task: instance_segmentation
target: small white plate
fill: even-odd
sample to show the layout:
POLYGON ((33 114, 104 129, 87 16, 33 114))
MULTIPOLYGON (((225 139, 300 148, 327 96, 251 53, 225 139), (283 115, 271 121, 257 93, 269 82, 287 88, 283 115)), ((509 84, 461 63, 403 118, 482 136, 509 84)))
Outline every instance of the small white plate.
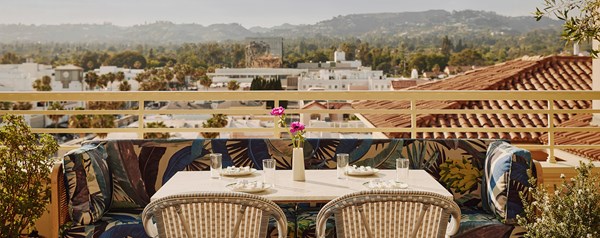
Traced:
POLYGON ((235 192, 256 193, 264 191, 270 188, 272 184, 261 183, 263 182, 258 182, 254 181, 256 182, 247 182, 246 184, 236 183, 232 183, 225 186, 230 190, 235 192))
POLYGON ((242 176, 249 175, 257 171, 256 169, 252 168, 251 168, 248 170, 228 170, 224 168, 224 169, 221 170, 221 175, 226 176, 242 176))
POLYGON ((347 170, 346 174, 352 176, 367 176, 375 174, 379 172, 379 169, 374 168, 366 170, 353 169, 349 168, 351 169, 347 170))
POLYGON ((377 179, 363 183, 364 186, 370 189, 404 189, 408 188, 408 184, 404 183, 397 182, 393 180, 382 180, 377 179))

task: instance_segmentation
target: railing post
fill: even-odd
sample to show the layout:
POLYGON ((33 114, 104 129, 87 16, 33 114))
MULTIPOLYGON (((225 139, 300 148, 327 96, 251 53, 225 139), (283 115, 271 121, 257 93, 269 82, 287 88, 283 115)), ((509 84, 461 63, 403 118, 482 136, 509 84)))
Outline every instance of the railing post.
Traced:
POLYGON ((138 130, 137 135, 138 139, 143 139, 144 137, 143 129, 145 126, 144 117, 145 113, 144 100, 139 100, 138 103, 138 130))
POLYGON ((554 153, 555 144, 554 137, 555 130, 554 129, 554 106, 553 104, 554 100, 548 100, 548 130, 548 144, 549 148, 547 162, 552 163, 557 163, 554 153))
POLYGON ((416 113, 416 103, 415 99, 411 99, 410 103, 411 117, 411 138, 416 139, 417 137, 417 131, 416 113))

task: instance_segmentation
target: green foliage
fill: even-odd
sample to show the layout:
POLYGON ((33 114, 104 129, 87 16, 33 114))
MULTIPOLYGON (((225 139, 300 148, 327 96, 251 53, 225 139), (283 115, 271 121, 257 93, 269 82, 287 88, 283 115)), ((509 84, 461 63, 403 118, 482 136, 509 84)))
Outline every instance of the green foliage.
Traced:
MULTIPOLYGON (((50 120, 54 123, 55 127, 58 127, 58 124, 60 120, 64 115, 58 114, 54 114, 50 115, 47 115, 50 120)), ((51 103, 47 110, 64 110, 64 106, 59 102, 55 101, 51 103)))
POLYGON ((228 90, 234 91, 239 89, 240 88, 240 84, 239 82, 235 80, 232 80, 228 82, 227 86, 228 90))
POLYGON ((23 62, 23 59, 18 56, 14 53, 10 52, 8 52, 4 54, 3 54, 1 59, 0 57, 0 64, 19 64, 23 62))
POLYGON ((46 211, 46 206, 50 200, 50 181, 49 177, 53 161, 51 157, 58 151, 58 145, 51 135, 44 134, 38 135, 31 133, 30 128, 21 116, 5 115, 3 119, 3 124, 0 130, 0 206, 3 210, 0 214, 0 234, 4 237, 17 237, 25 229, 32 226, 37 219, 46 211))
POLYGON ((37 91, 52 91, 51 83, 51 79, 52 80, 50 76, 44 75, 41 79, 37 79, 32 83, 32 87, 37 91))
POLYGON ((136 63, 140 64, 139 68, 143 68, 146 67, 146 58, 138 52, 130 51, 125 51, 116 54, 110 57, 106 62, 109 66, 110 65, 121 67, 130 68, 137 64, 136 63))
MULTIPOLYGON (((535 16, 536 20, 540 20, 545 16, 552 15, 564 21, 562 37, 568 42, 581 42, 595 40, 600 41, 600 13, 600 0, 544 0, 544 6, 542 10, 536 8, 535 16)), ((592 55, 597 58, 600 49, 592 49, 592 55)))
MULTIPOLYGON (((227 116, 223 114, 212 114, 212 117, 207 120, 207 121, 202 123, 202 127, 205 128, 222 128, 226 126, 228 122, 227 121, 227 116)), ((202 132, 201 135, 205 138, 216 138, 220 135, 219 134, 218 132, 202 132)))
MULTIPOLYGON (((144 139, 166 139, 170 138, 170 134, 168 133, 144 133, 144 139)), ((152 122, 146 123, 145 127, 148 128, 168 128, 166 124, 163 123, 165 122, 160 121, 158 122, 152 122)))
MULTIPOLYGON (((527 233, 525 237, 537 238, 548 237, 558 238, 587 237, 600 237, 600 176, 592 174, 593 163, 586 164, 580 161, 580 166, 576 169, 577 175, 569 180, 565 179, 561 174, 562 182, 559 186, 554 187, 554 194, 550 194, 544 186, 535 186, 530 189, 530 198, 521 194, 525 210, 525 216, 518 216, 518 224, 522 226, 526 229, 527 233)), ((535 178, 530 178, 530 184, 536 184, 535 178)))
MULTIPOLYGON (((251 83, 250 90, 283 90, 280 79, 269 79, 267 80, 261 77, 255 77, 252 81, 251 83)), ((267 101, 266 105, 267 109, 274 108, 274 101, 267 101)), ((288 102, 289 101, 279 101, 279 106, 281 106, 285 108, 287 108, 288 102)))
POLYGON ((481 66, 486 64, 484 59, 481 53, 476 50, 469 48, 467 48, 456 54, 452 54, 449 59, 448 64, 454 66, 470 66, 474 65, 477 66, 481 66))

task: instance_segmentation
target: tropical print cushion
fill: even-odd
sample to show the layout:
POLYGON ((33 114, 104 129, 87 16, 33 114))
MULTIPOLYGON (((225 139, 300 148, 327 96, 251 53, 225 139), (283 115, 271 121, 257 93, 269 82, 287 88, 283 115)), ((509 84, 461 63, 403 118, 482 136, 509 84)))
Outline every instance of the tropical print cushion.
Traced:
POLYGON ((62 235, 68 238, 149 238, 146 234, 140 219, 141 210, 129 210, 133 213, 108 213, 103 216, 102 219, 92 224, 86 225, 76 225, 65 230, 62 235))
POLYGON ((68 209, 71 220, 77 224, 85 225, 93 223, 102 218, 105 212, 110 205, 112 193, 112 184, 109 171, 107 164, 107 155, 102 145, 85 145, 80 148, 71 151, 64 156, 63 161, 63 166, 67 193, 68 209))
POLYGON ((500 141, 490 144, 487 154, 484 181, 484 187, 483 194, 485 201, 483 208, 510 224, 515 223, 516 215, 523 213, 523 205, 519 193, 522 192, 526 195, 530 186, 528 179, 527 170, 531 169, 535 175, 535 167, 533 165, 529 151, 513 146, 505 142, 500 141))
POLYGON ((477 140, 455 139, 433 140, 421 140, 409 139, 403 141, 403 148, 402 155, 410 160, 410 164, 411 168, 424 169, 453 194, 455 200, 460 207, 467 207, 480 208, 482 201, 481 195, 483 171, 486 152, 488 145, 495 140, 477 140))

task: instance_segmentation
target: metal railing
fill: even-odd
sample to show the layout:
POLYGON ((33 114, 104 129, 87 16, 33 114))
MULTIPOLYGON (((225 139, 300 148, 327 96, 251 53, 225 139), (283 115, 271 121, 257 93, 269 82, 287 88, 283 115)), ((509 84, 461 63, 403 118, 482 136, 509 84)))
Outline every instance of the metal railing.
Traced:
MULTIPOLYGON (((114 101, 133 102, 138 105, 145 105, 149 102, 231 101, 274 101, 274 105, 278 106, 280 101, 310 101, 315 100, 348 102, 366 100, 380 100, 394 102, 401 101, 408 102, 408 107, 403 109, 287 109, 286 114, 355 114, 359 115, 372 114, 403 114, 410 117, 410 127, 339 127, 307 128, 307 132, 368 133, 409 133, 413 139, 420 133, 469 132, 497 133, 526 132, 548 133, 548 144, 523 144, 518 146, 532 150, 548 150, 549 161, 554 162, 554 149, 600 149, 600 144, 560 145, 555 144, 555 132, 589 132, 600 133, 600 127, 555 127, 555 115, 564 114, 574 115, 579 114, 600 114, 600 109, 557 109, 554 104, 559 101, 600 100, 600 91, 382 91, 251 91, 218 91, 137 92, 4 92, 0 93, 0 102, 26 102, 49 101, 77 102, 102 101, 114 101), (547 126, 524 127, 419 127, 417 123, 418 116, 427 114, 543 114, 547 119, 547 126), (538 109, 465 109, 419 108, 419 102, 428 101, 486 101, 488 100, 522 100, 543 102, 546 108, 538 109)), ((102 133, 123 132, 136 133, 139 139, 146 133, 195 132, 217 132, 272 133, 275 138, 287 129, 274 126, 261 128, 148 128, 144 126, 145 116, 158 114, 175 115, 208 115, 212 114, 268 116, 270 111, 264 107, 247 107, 204 109, 148 109, 143 106, 139 106, 135 109, 113 110, 12 110, 0 111, 1 114, 10 113, 24 115, 132 115, 138 118, 138 126, 122 128, 32 128, 34 133, 102 133)))

